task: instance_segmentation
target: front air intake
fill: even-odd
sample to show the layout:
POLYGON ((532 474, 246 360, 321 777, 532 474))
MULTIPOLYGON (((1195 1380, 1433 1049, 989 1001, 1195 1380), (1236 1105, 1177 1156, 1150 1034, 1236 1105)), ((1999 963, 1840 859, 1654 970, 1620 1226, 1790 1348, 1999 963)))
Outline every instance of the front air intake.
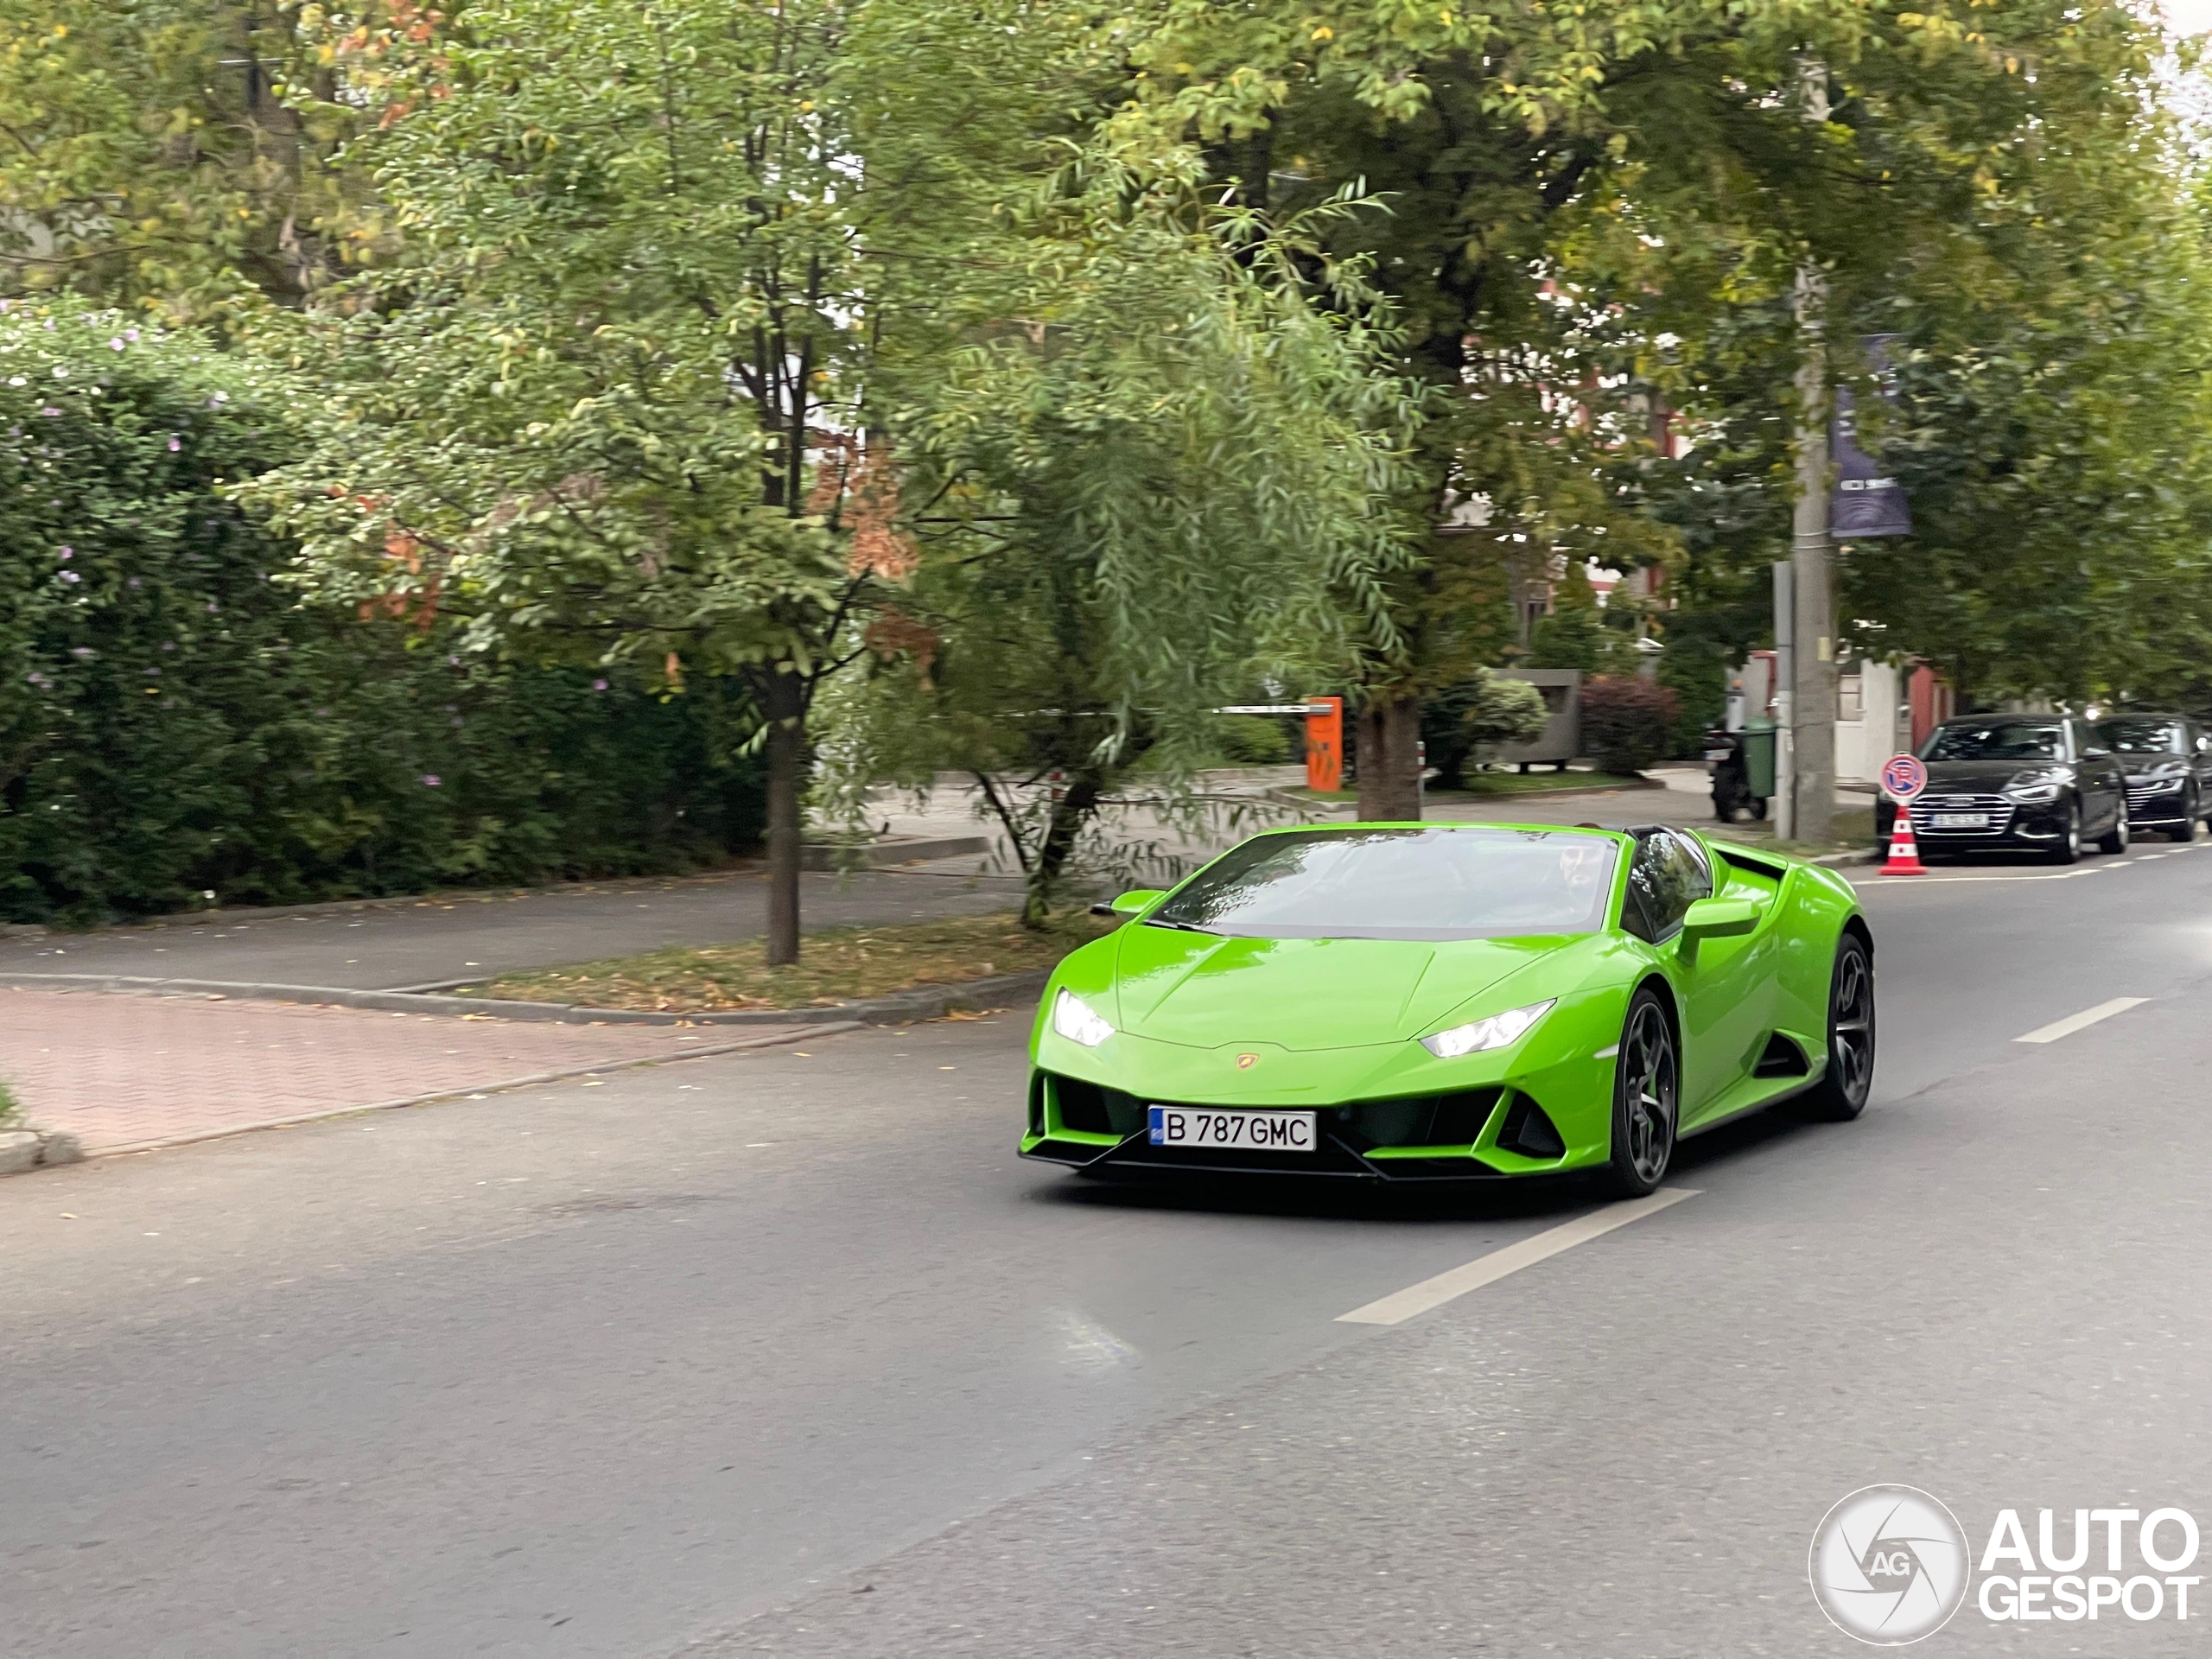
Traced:
POLYGON ((1496 1144, 1500 1149, 1534 1160, 1554 1160, 1566 1154, 1566 1145, 1555 1125, 1537 1103, 1527 1095, 1516 1092, 1510 1104, 1496 1144))

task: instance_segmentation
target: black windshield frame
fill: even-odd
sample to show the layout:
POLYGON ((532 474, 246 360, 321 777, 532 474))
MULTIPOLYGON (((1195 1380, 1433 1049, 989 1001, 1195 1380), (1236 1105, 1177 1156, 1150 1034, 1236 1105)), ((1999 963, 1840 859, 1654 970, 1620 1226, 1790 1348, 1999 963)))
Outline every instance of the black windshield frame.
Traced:
POLYGON ((1146 925, 1244 938, 1387 940, 1441 943, 1475 939, 1568 937, 1600 931, 1608 927, 1619 877, 1623 842, 1616 836, 1577 830, 1439 825, 1311 829, 1271 832, 1240 844, 1194 874, 1143 918, 1146 925))

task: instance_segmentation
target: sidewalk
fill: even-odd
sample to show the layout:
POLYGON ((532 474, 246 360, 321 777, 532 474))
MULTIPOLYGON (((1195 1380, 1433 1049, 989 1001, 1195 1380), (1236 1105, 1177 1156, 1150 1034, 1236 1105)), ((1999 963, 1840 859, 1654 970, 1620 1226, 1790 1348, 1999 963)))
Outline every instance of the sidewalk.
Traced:
POLYGON ((518 1082, 705 1052, 823 1038, 822 1027, 753 1027, 739 1032, 632 1026, 580 1027, 378 1014, 342 1008, 159 996, 0 990, 0 1068, 35 1126, 75 1134, 88 1154, 196 1140, 309 1117, 442 1095, 498 1089, 518 1082))

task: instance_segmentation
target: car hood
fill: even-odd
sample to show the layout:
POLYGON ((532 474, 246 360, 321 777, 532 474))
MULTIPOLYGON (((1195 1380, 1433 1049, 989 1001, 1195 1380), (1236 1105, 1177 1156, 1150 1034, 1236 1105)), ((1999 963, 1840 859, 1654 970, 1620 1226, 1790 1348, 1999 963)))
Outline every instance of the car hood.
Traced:
POLYGON ((2022 772, 2067 766, 2068 762, 1999 760, 1935 761, 1927 764, 1929 793, 1953 791, 1993 793, 2000 791, 2022 772))
POLYGON ((1572 936, 1435 942, 1231 938, 1136 925, 1121 930, 1117 968, 1118 1027, 1137 1036, 1208 1048, 1237 1043, 1270 1043, 1294 1052, 1387 1043, 1418 1036, 1465 1001, 1573 941, 1572 936))

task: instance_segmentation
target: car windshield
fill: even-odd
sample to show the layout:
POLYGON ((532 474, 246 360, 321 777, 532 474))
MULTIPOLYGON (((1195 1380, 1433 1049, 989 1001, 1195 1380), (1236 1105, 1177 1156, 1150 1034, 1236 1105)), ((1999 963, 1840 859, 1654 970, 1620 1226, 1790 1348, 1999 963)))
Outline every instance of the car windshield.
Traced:
POLYGON ((2006 720, 1941 726, 1922 751, 1922 759, 1933 761, 1993 760, 2058 760, 2064 756, 2062 728, 2055 722, 2006 720))
POLYGON ((2106 746, 2117 753, 2150 754, 2185 753, 2183 729, 2177 721, 2147 718, 2115 718, 2101 722, 2096 728, 2106 746))
POLYGON ((1583 832, 1441 828, 1295 831, 1258 836, 1228 852, 1178 891, 1147 922, 1238 937, 1432 941, 1588 932, 1602 927, 1618 854, 1615 840, 1583 832))

